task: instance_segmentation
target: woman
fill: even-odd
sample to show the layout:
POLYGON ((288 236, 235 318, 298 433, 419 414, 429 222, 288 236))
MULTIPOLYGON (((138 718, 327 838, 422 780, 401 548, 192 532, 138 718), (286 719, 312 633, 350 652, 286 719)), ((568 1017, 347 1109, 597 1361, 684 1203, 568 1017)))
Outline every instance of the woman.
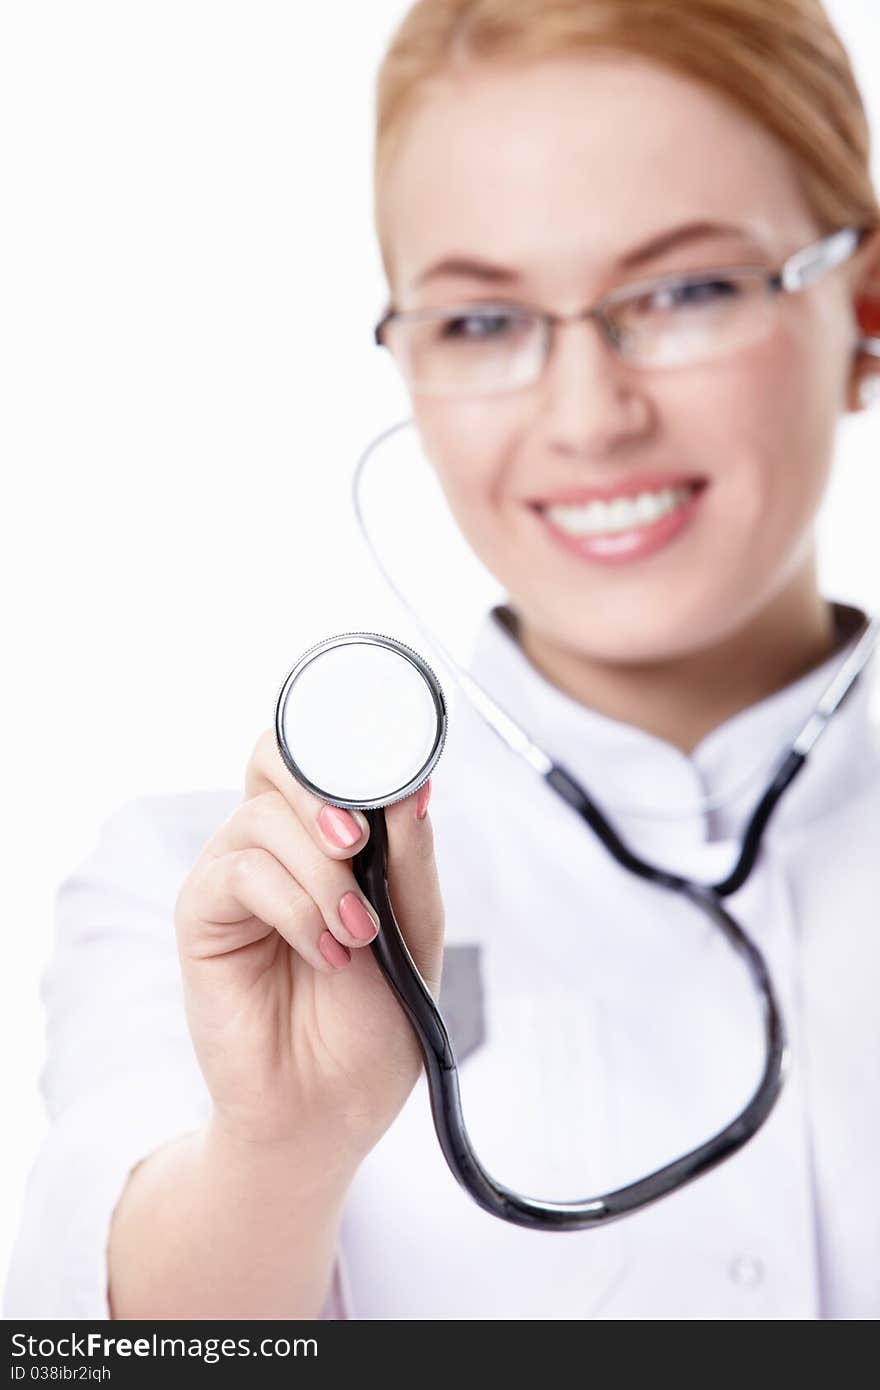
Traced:
MULTIPOLYGON (((814 530, 841 414, 863 408, 880 371, 869 340, 880 331, 880 207, 870 180, 867 123, 849 63, 818 0, 689 0, 685 3, 421 0, 396 32, 380 72, 376 160, 376 220, 392 304, 380 332, 410 387, 418 433, 463 534, 509 594, 482 627, 472 666, 514 715, 612 808, 629 843, 671 869, 714 882, 730 863, 762 773, 809 711, 866 617, 818 589, 814 530), (739 265, 771 272, 848 226, 868 233, 803 290, 714 309, 730 288, 704 272, 739 265), (607 306, 618 339, 594 318, 552 326, 524 308, 570 318, 625 285, 674 276, 703 307, 683 318, 662 292, 607 306)), ((491 1218, 454 1184, 435 1143, 416 1039, 366 947, 377 929, 350 867, 368 832, 364 816, 324 807, 287 775, 268 729, 256 742, 241 792, 133 802, 110 821, 95 859, 61 890, 61 941, 46 984, 54 1035, 45 1085, 54 1120, 32 1180, 8 1292, 8 1316, 468 1318, 867 1317, 880 1311, 880 1233, 872 1179, 879 1028, 874 1007, 880 747, 861 680, 770 824, 758 867, 731 906, 769 958, 792 1042, 791 1075, 766 1125, 738 1155, 675 1195, 608 1228, 550 1236, 491 1218)), ((628 879, 577 821, 462 710, 430 788, 388 808, 390 896, 416 964, 453 1023, 469 1131, 496 1177, 537 1196, 578 1198, 667 1162, 734 1114, 761 1059, 753 1006, 725 946, 650 885, 628 879)))

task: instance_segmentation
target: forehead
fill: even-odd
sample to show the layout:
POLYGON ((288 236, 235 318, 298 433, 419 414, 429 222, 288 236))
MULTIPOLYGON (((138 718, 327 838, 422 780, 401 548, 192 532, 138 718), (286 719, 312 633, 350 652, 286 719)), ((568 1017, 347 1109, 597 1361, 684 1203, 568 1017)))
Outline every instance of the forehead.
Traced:
POLYGON ((471 254, 547 276, 600 267, 635 242, 683 221, 708 220, 745 224, 771 249, 781 238, 811 234, 813 225, 788 152, 763 126, 714 89, 634 55, 605 51, 505 67, 487 65, 432 82, 411 114, 384 184, 384 218, 397 288, 407 287, 426 265, 453 252, 471 254))

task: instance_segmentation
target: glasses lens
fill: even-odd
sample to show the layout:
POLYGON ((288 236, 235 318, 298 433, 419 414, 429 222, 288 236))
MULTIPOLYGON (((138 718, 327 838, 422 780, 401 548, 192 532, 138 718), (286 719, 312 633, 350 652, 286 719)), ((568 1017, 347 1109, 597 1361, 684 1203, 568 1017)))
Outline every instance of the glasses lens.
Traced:
POLYGON ((772 297, 765 278, 760 272, 713 272, 669 281, 611 306, 609 315, 617 333, 620 351, 628 360, 643 366, 670 366, 722 357, 762 338, 772 325, 772 297))
POLYGON ((537 377, 543 361, 543 323, 534 315, 504 306, 469 306, 455 309, 428 311, 416 318, 397 319, 389 322, 386 340, 409 384, 420 391, 442 394, 474 394, 511 389, 537 377))

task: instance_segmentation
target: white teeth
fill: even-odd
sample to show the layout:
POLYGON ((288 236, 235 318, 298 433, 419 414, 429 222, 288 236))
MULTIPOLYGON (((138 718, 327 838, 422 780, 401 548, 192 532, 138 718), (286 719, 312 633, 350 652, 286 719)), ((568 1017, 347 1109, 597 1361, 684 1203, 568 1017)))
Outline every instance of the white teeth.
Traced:
POLYGON ((555 524, 572 535, 591 535, 621 531, 655 522, 681 504, 692 492, 690 485, 651 493, 647 491, 634 498, 617 498, 609 503, 597 500, 581 505, 553 505, 542 509, 555 524))

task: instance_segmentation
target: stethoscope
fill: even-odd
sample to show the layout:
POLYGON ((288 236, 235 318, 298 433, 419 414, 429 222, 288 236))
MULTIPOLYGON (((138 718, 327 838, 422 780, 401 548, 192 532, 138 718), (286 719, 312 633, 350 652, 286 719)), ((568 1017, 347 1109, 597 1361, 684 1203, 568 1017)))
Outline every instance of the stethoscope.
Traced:
MULTIPOLYGON (((351 861, 356 880, 378 915, 381 929, 369 946, 416 1033, 424 1059, 433 1120, 440 1146, 454 1177, 484 1210, 513 1224, 544 1230, 580 1230, 623 1217, 681 1188, 735 1153, 760 1129, 777 1100, 789 1064, 785 1028, 771 977, 760 951, 722 903, 747 881, 755 864, 764 830, 775 808, 873 655, 880 636, 880 617, 867 621, 802 727, 783 752, 748 821, 735 867, 716 885, 698 883, 640 858, 621 838, 585 788, 522 729, 458 662, 423 621, 394 583, 373 546, 362 514, 359 485, 366 462, 385 439, 415 422, 406 419, 377 435, 360 457, 352 482, 355 513, 364 539, 383 576, 445 662, 465 697, 511 752, 523 759, 585 822, 621 867, 688 899, 712 921, 745 964, 762 1005, 765 1057, 763 1072, 751 1098, 731 1122, 695 1148, 644 1177, 602 1195, 571 1202, 550 1201, 524 1196, 502 1185, 485 1170, 474 1152, 463 1119, 456 1057, 442 1015, 412 959, 394 915, 387 884, 387 836, 383 808, 415 792, 426 781, 442 753, 447 733, 447 705, 438 679, 426 661, 406 643, 372 632, 342 633, 309 647, 289 672, 276 700, 275 729, 281 759, 302 785, 327 803, 364 812, 371 830, 367 844, 351 861)), ((698 809, 720 801, 708 797, 698 809)))

